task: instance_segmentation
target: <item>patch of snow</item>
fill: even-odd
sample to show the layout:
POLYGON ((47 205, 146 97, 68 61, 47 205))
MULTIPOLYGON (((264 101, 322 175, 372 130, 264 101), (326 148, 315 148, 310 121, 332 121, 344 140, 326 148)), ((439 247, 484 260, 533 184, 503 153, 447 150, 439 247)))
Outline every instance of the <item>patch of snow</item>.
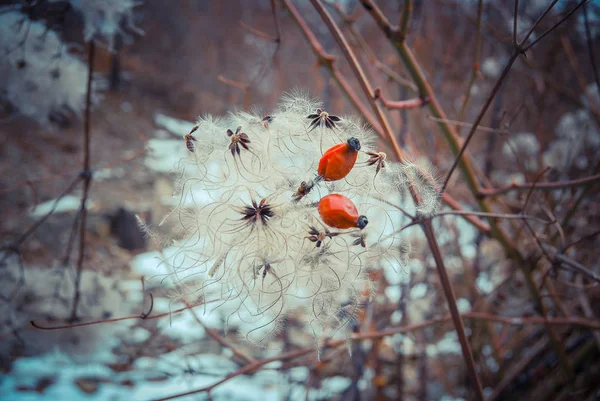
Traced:
POLYGON ((417 299, 425 297, 426 293, 427 293, 428 287, 427 283, 418 283, 410 290, 410 295, 412 300, 417 299))
POLYGON ((385 289, 385 293, 388 298, 390 303, 394 304, 398 302, 400 300, 401 294, 401 290, 399 286, 387 286, 385 289))
POLYGON ((471 305, 469 301, 467 299, 463 298, 459 298, 457 301, 457 307, 460 313, 465 313, 470 311, 471 309, 471 305))
POLYGON ((144 161, 146 167, 154 171, 161 173, 168 173, 173 171, 175 165, 187 155, 187 150, 183 140, 165 139, 150 139, 147 144, 148 149, 148 153, 144 161))
POLYGON ((156 125, 167 130, 172 134, 180 138, 189 133, 195 124, 191 122, 170 117, 166 115, 157 112, 154 116, 154 121, 156 125))
POLYGON ((444 337, 437 343, 436 347, 438 352, 448 354, 461 354, 461 348, 457 338, 457 334, 454 330, 449 332, 445 333, 444 337))
MULTIPOLYGON (((78 210, 81 205, 81 197, 70 195, 66 195, 57 201, 56 199, 47 201, 39 204, 30 211, 30 216, 34 218, 40 218, 48 214, 53 210, 53 214, 64 213, 78 210)), ((88 208, 93 207, 92 202, 88 199, 86 205, 88 208)))
POLYGON ((488 274, 486 273, 480 273, 476 280, 476 285, 479 290, 484 294, 488 294, 489 293, 494 289, 494 285, 492 281, 490 279, 488 274))
POLYGON ((164 334, 174 339, 178 339, 183 343, 187 344, 191 342, 199 340, 205 337, 206 335, 205 329, 196 321, 193 315, 190 311, 187 310, 176 314, 172 314, 169 319, 159 319, 158 326, 164 334))
POLYGON ((482 62, 481 66, 481 70, 483 74, 491 78, 495 78, 499 77, 503 67, 501 61, 496 58, 492 57, 488 57, 482 62))

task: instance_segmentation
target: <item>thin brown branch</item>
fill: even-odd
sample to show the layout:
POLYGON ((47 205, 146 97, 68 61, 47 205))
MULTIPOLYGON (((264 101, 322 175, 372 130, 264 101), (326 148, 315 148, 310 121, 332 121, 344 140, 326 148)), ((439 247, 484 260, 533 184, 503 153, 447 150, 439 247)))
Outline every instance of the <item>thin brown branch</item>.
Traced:
POLYGON ((171 311, 154 315, 149 315, 150 312, 137 315, 115 318, 104 319, 86 322, 56 326, 45 326, 30 320, 31 327, 41 330, 60 330, 108 323, 113 323, 126 320, 140 319, 141 320, 151 320, 173 315, 195 307, 223 301, 219 299, 203 302, 188 306, 187 306, 171 311))
POLYGON ((550 261, 555 261, 565 266, 567 266, 581 274, 585 277, 596 282, 600 283, 600 276, 589 269, 580 263, 571 259, 567 256, 563 254, 556 249, 550 245, 540 242, 540 246, 544 249, 550 261))
MULTIPOLYGON (((62 198, 72 192, 77 185, 80 181, 81 177, 77 176, 70 184, 58 197, 54 202, 49 212, 47 213, 38 220, 28 229, 15 241, 10 245, 11 248, 18 249, 37 228, 43 224, 54 212, 59 203, 62 198)), ((1 259, 0 264, 1 264, 4 259, 1 259)))
POLYGON ((202 326, 208 335, 224 347, 230 349, 232 352, 246 363, 255 363, 256 360, 247 355, 240 350, 232 344, 227 341, 214 330, 205 325, 195 312, 191 306, 188 311, 192 314, 194 320, 202 326))
POLYGON ((433 255, 441 282, 455 329, 457 333, 463 356, 471 381, 471 385, 475 391, 476 398, 481 401, 484 401, 483 389, 477 371, 470 344, 465 333, 464 326, 457 307, 456 300, 450 279, 443 260, 433 229, 430 219, 421 224, 433 255))
MULTIPOLYGON (((326 52, 302 16, 290 0, 282 0, 284 4, 300 28, 302 32, 321 64, 327 68, 350 101, 380 137, 387 139, 385 131, 379 124, 372 113, 369 112, 345 78, 340 72, 335 65, 336 58, 332 55, 326 52)), ((476 217, 466 215, 465 219, 475 226, 479 230, 483 232, 489 232, 489 226, 485 223, 476 217)), ((452 197, 447 193, 442 193, 442 199, 447 205, 456 210, 462 210, 460 204, 452 197)), ((372 92, 366 92, 365 94, 370 100, 372 96, 372 92)), ((352 64, 356 59, 347 61, 352 64)), ((398 157, 399 161, 403 158, 398 157)))
POLYGON ((92 173, 90 165, 90 158, 91 154, 90 149, 91 109, 92 82, 93 76, 95 53, 95 43, 92 39, 89 44, 88 67, 88 76, 86 92, 86 103, 84 119, 84 154, 83 169, 81 175, 84 181, 84 187, 80 210, 80 216, 79 253, 77 263, 77 268, 75 280, 75 289, 71 314, 71 321, 77 320, 77 313, 80 297, 80 286, 85 254, 85 246, 87 222, 87 201, 92 179, 92 173))
POLYGON ((376 59, 374 62, 375 67, 381 71, 385 74, 391 79, 400 85, 405 87, 417 93, 418 89, 412 82, 405 78, 401 76, 390 68, 389 66, 376 59))
POLYGON ((391 145, 400 162, 404 160, 404 153, 400 147, 387 118, 372 96, 374 92, 363 70, 341 31, 329 13, 322 4, 320 0, 311 0, 311 2, 329 29, 331 33, 337 42, 355 75, 364 93, 368 94, 367 98, 387 139, 391 145))
MULTIPOLYGON (((471 127, 474 125, 463 121, 447 119, 442 119, 432 116, 428 116, 429 119, 433 121, 453 124, 457 126, 471 127)), ((480 131, 498 134, 501 135, 508 135, 509 131, 505 128, 494 128, 482 126, 478 126, 476 129, 480 131)))
POLYGON ((514 183, 500 188, 491 188, 481 189, 478 194, 478 196, 487 197, 495 196, 516 190, 530 190, 533 188, 537 190, 551 191, 561 189, 588 185, 589 184, 594 184, 600 181, 600 174, 591 176, 567 181, 563 181, 540 183, 535 184, 533 183, 528 183, 518 184, 514 183))
MULTIPOLYGON (((446 188, 453 172, 456 168, 462 156, 474 135, 476 128, 482 120, 493 100, 500 88, 512 66, 520 54, 523 54, 540 40, 555 29, 579 8, 587 0, 582 0, 579 4, 570 11, 559 21, 529 45, 522 47, 522 45, 516 46, 514 50, 496 83, 474 122, 472 127, 460 149, 445 179, 442 188, 443 192, 446 188)), ((522 42, 524 44, 537 25, 551 9, 556 2, 555 0, 545 11, 542 15, 529 31, 522 42)))
POLYGON ((401 40, 406 40, 413 11, 413 4, 412 0, 405 0, 400 22, 399 33, 401 40))
POLYGON ((519 52, 515 51, 509 59, 496 83, 474 122, 469 133, 456 156, 452 165, 447 174, 442 186, 442 191, 443 193, 446 189, 452 174, 458 165, 466 149, 474 135, 477 127, 483 118, 509 72, 513 64, 519 56, 519 52))
POLYGON ((529 29, 524 38, 520 43, 519 45, 523 45, 526 42, 537 27, 558 1, 559 0, 553 0, 551 4, 547 7, 546 8, 540 16, 535 22, 533 26, 529 29))
MULTIPOLYGON (((165 401, 200 393, 211 391, 220 385, 240 375, 254 372, 265 365, 277 361, 287 361, 307 355, 311 353, 315 353, 315 348, 312 346, 303 348, 253 362, 229 374, 223 378, 208 386, 177 394, 153 400, 154 401, 165 401)), ((507 317, 478 312, 470 312, 459 316, 466 318, 492 321, 509 325, 514 325, 521 326, 531 324, 574 325, 590 328, 596 330, 600 330, 600 323, 595 321, 581 318, 547 318, 547 319, 536 317, 507 317)), ((372 339, 377 339, 397 334, 411 332, 448 322, 453 319, 449 316, 443 317, 414 324, 392 328, 386 330, 373 332, 359 333, 351 335, 350 340, 357 341, 372 339)), ((328 340, 323 345, 323 349, 332 349, 340 346, 346 344, 346 340, 328 340)))
POLYGON ((388 66, 379 60, 358 29, 353 25, 360 15, 361 8, 352 16, 347 15, 343 10, 341 3, 335 3, 334 8, 345 23, 349 30, 361 49, 366 54, 367 58, 375 67, 386 75, 390 79, 414 92, 417 92, 417 87, 409 80, 403 77, 394 71, 388 66))
POLYGON ((594 54, 595 54, 594 50, 592 37, 587 10, 587 3, 583 8, 585 29, 586 35, 586 40, 590 62, 594 76, 597 89, 600 95, 600 77, 596 63, 594 54))
POLYGON ((302 16, 290 0, 283 0, 284 4, 290 13, 292 17, 298 25, 319 61, 321 65, 327 68, 346 96, 356 109, 371 126, 380 137, 384 138, 384 131, 377 122, 374 115, 367 109, 354 90, 346 79, 335 65, 336 57, 326 52, 323 47, 307 24, 302 16))
POLYGON ((519 0, 515 0, 514 6, 513 25, 513 40, 512 38, 513 43, 513 47, 517 48, 519 44, 517 36, 518 30, 518 14, 519 0))
POLYGON ((222 82, 228 85, 245 91, 246 90, 247 90, 249 86, 250 85, 245 83, 227 78, 222 75, 218 75, 217 79, 221 82, 222 82))
POLYGON ((555 222, 541 219, 537 217, 521 214, 511 214, 493 213, 470 211, 443 211, 435 214, 432 218, 435 217, 450 215, 472 215, 481 217, 485 217, 497 219, 504 219, 527 220, 533 220, 545 224, 551 224, 555 222))
MULTIPOLYGON (((479 0, 478 4, 476 26, 474 59, 473 60, 469 81, 465 90, 464 99, 461 106, 458 119, 462 121, 464 118, 468 104, 470 100, 473 86, 480 74, 479 70, 480 66, 481 52, 482 45, 481 44, 482 40, 481 31, 481 23, 483 11, 483 0, 479 0)), ((457 125, 455 129, 458 133, 460 131, 457 125)), ((515 18, 515 24, 516 22, 516 16, 515 18)))
POLYGON ((252 27, 248 25, 243 22, 240 22, 239 24, 241 28, 242 28, 255 35, 256 36, 261 38, 267 41, 279 43, 278 38, 270 35, 264 32, 252 27))
MULTIPOLYGON (((532 42, 523 48, 521 52, 526 52, 546 36, 557 28, 583 5, 589 0, 583 0, 574 7, 562 18, 558 21, 551 27, 549 28, 532 42)), ((526 37, 523 41, 524 43, 535 28, 535 24, 526 37)), ((556 2, 556 0, 549 6, 548 11, 556 2)))
POLYGON ((275 41, 278 45, 280 44, 282 40, 282 36, 280 26, 279 19, 277 11, 276 0, 271 0, 271 7, 275 28, 276 32, 276 36, 275 41))
POLYGON ((373 98, 381 101, 384 106, 388 109, 409 109, 422 107, 427 104, 427 99, 421 98, 416 98, 400 101, 392 101, 385 98, 381 92, 381 88, 376 88, 373 94, 373 98))
POLYGON ((560 37, 560 41, 568 60, 580 89, 583 97, 587 100, 588 104, 588 108, 593 109, 597 114, 600 109, 594 97, 589 95, 587 91, 586 92, 587 85, 584 74, 579 64, 578 57, 568 36, 561 34, 560 37))
POLYGON ((521 214, 525 213, 534 190, 538 182, 546 173, 549 169, 549 167, 547 167, 539 173, 535 179, 527 194, 525 201, 521 210, 521 214))

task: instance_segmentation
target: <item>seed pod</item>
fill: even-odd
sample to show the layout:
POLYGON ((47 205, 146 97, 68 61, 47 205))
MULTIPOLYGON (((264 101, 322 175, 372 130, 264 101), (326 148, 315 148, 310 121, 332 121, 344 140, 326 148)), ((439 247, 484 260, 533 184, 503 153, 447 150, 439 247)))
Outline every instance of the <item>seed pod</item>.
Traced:
POLYGON ((357 159, 359 151, 361 147, 359 140, 353 137, 345 143, 336 145, 326 151, 321 158, 318 167, 318 173, 321 178, 326 181, 334 181, 342 179, 347 176, 352 169, 357 159))
POLYGON ((322 198, 318 205, 318 211, 324 223, 331 227, 340 229, 355 228, 363 229, 368 223, 367 217, 363 215, 359 215, 356 207, 350 199, 340 194, 331 194, 322 198))

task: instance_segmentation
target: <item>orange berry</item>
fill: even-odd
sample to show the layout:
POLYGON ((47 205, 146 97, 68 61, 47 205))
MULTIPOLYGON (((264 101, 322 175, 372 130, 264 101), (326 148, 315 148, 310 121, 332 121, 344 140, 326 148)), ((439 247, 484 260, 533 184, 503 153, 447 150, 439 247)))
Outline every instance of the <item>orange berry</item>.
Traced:
POLYGON ((359 215, 356 207, 350 199, 340 194, 331 194, 322 198, 318 205, 318 211, 324 223, 331 227, 340 229, 355 228, 363 229, 368 223, 367 217, 363 215, 359 215))
POLYGON ((350 172, 356 162, 361 145, 358 139, 352 137, 345 143, 336 145, 326 151, 321 158, 318 167, 318 173, 321 178, 326 181, 334 181, 342 179, 350 172))

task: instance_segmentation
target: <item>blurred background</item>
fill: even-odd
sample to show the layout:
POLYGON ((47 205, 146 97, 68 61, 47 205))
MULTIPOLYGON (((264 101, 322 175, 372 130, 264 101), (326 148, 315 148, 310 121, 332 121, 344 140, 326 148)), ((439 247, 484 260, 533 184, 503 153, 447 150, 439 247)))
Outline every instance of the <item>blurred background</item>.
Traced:
MULTIPOLYGON (((173 166, 187 153, 183 139, 198 116, 244 109, 273 110, 282 94, 301 87, 322 100, 328 111, 338 115, 372 113, 369 102, 332 34, 310 1, 23 0, 0 3, 0 400, 149 400, 209 388, 177 399, 250 400, 476 400, 429 246, 418 226, 404 231, 414 250, 406 271, 374 271, 377 296, 366 305, 353 330, 359 334, 403 327, 395 333, 355 342, 351 356, 344 347, 324 348, 318 361, 312 336, 289 316, 287 326, 272 341, 281 351, 263 350, 224 330, 224 316, 201 308, 189 309, 172 297, 173 290, 154 277, 161 274, 158 250, 139 228, 137 217, 156 225, 172 208, 173 166), (100 320, 104 323, 57 330, 34 328, 78 324, 100 320), (91 175, 85 173, 86 131, 91 175)), ((481 190, 475 193, 459 169, 451 176, 446 190, 467 210, 480 211, 479 199, 489 200, 494 213, 513 216, 499 220, 520 256, 512 255, 490 229, 485 215, 479 228, 456 214, 433 220, 486 400, 600 400, 600 298, 598 254, 600 219, 598 188, 600 161, 600 2, 536 0, 517 2, 517 38, 522 38, 549 6, 553 6, 533 31, 528 43, 543 38, 523 55, 518 56, 494 96, 489 96, 513 53, 515 1, 415 1, 406 40, 447 118, 440 123, 452 125, 464 140, 483 106, 490 104, 467 150, 481 190), (577 10, 548 34, 542 36, 576 6, 577 10), (526 214, 538 219, 527 225, 518 217, 526 214)), ((423 97, 386 35, 358 0, 321 2, 339 26, 373 87, 380 87, 385 100, 402 100, 423 97)), ((398 141, 409 156, 431 162, 443 179, 456 158, 428 107, 385 111, 398 141)), ((406 0, 377 2, 393 25, 405 14, 406 0)), ((379 148, 393 158, 389 144, 382 140, 379 148)))

